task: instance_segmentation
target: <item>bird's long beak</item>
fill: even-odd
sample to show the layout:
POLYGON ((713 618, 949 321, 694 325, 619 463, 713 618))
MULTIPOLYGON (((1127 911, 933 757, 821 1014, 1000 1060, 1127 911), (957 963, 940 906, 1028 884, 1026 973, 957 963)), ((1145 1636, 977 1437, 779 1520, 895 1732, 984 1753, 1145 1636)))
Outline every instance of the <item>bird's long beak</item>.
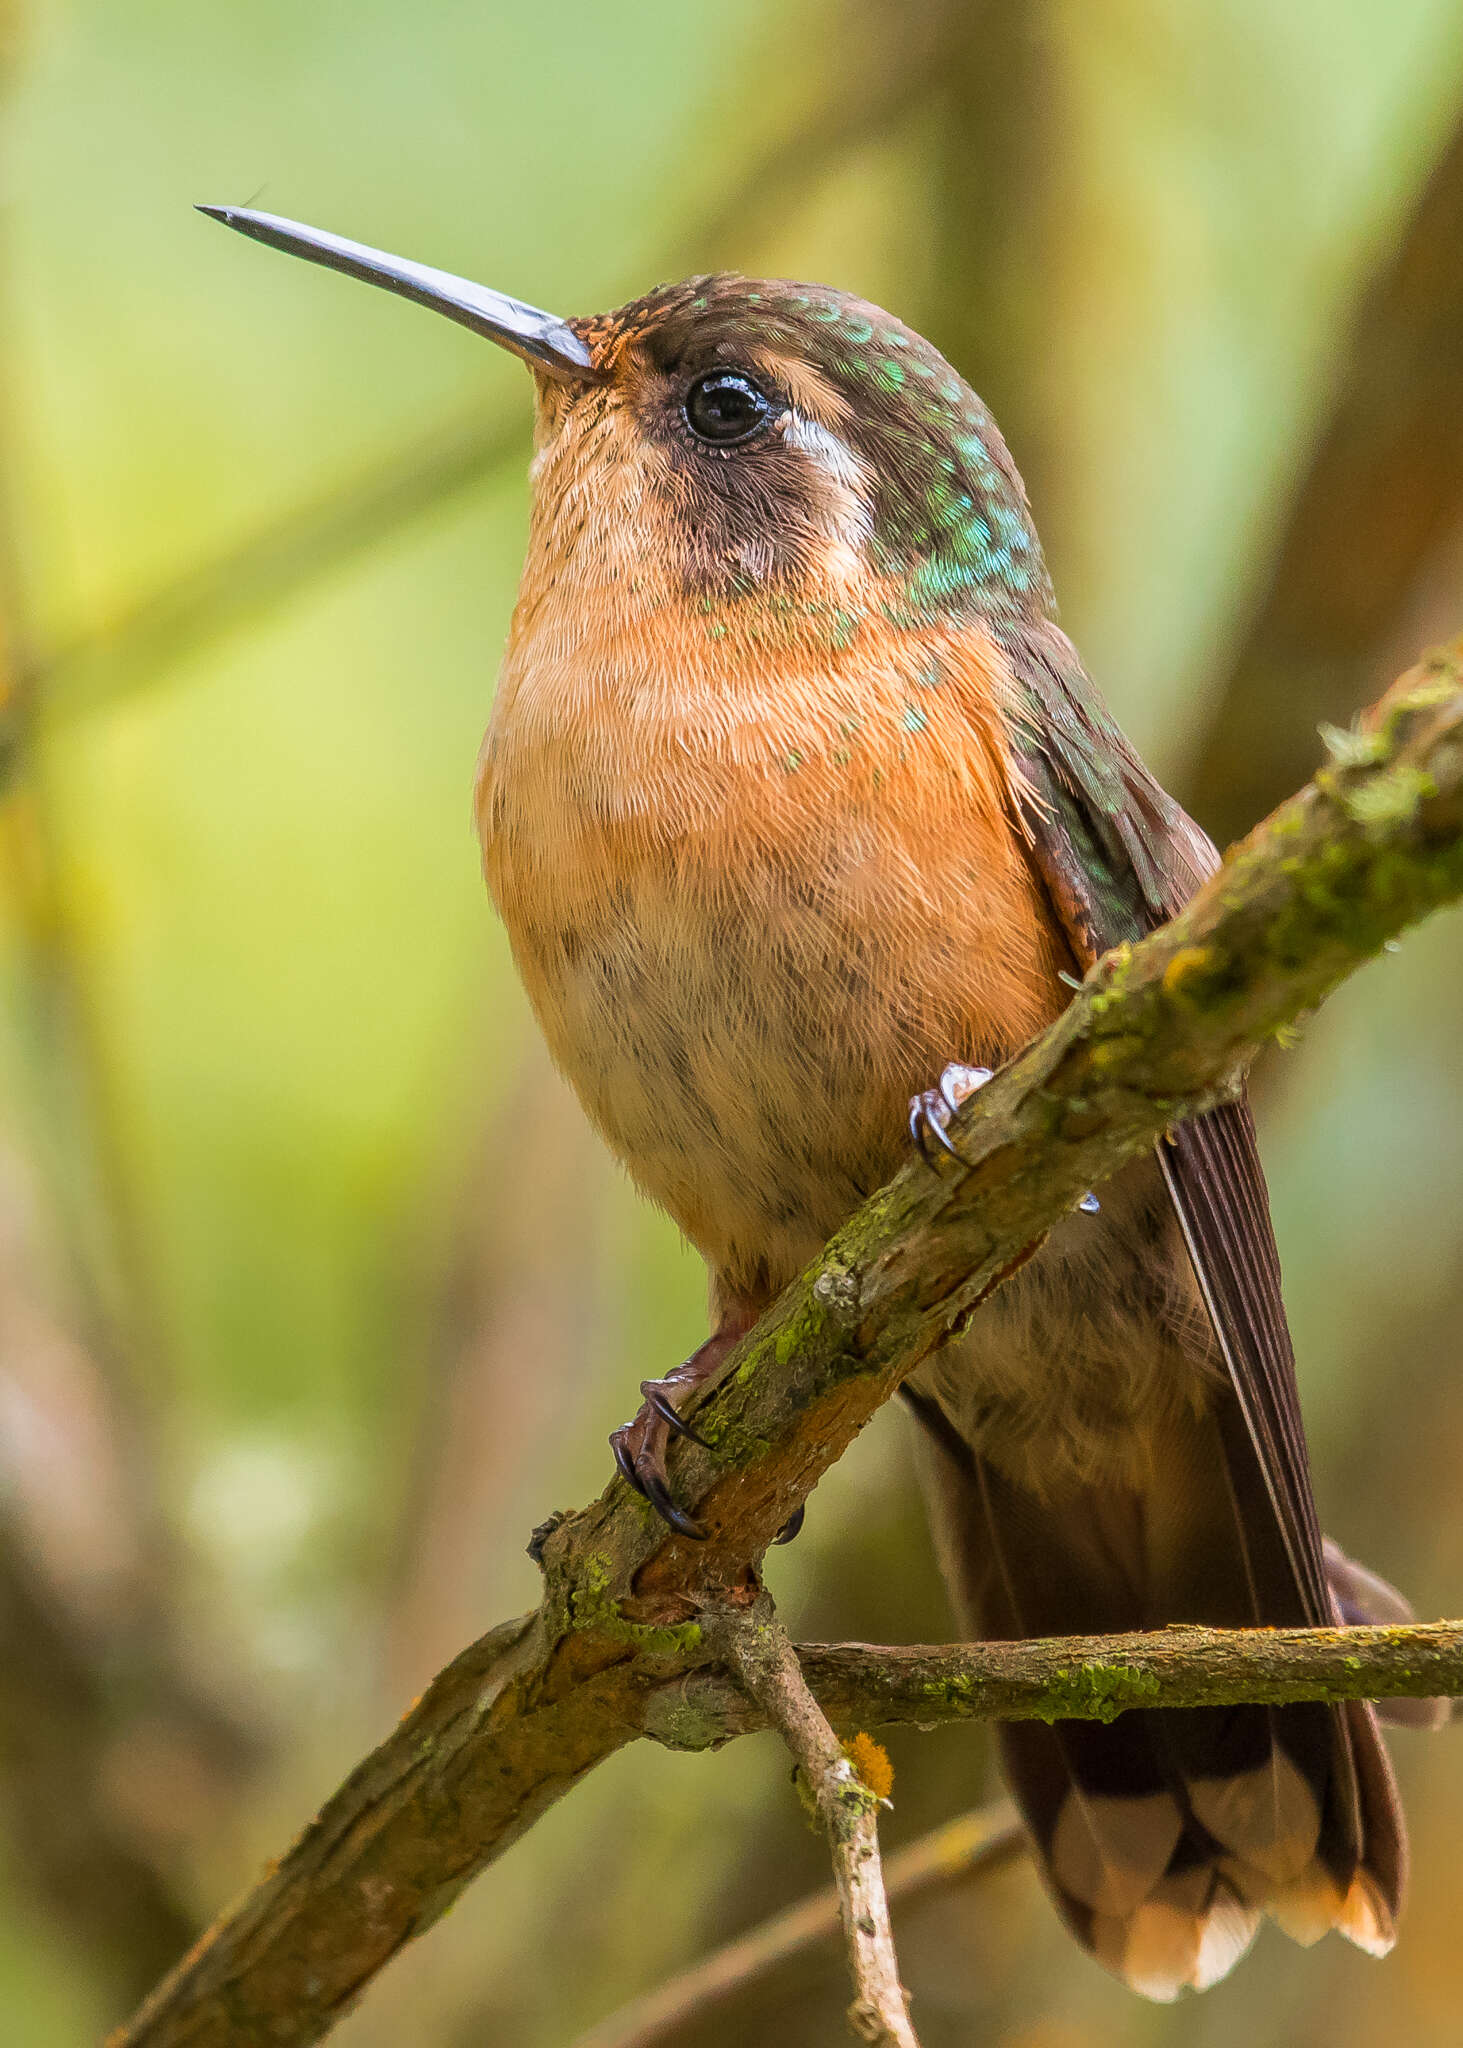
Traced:
POLYGON ((434 310, 515 353, 543 373, 567 381, 592 382, 598 375, 585 342, 568 324, 547 313, 475 283, 273 215, 246 208, 200 205, 197 210, 263 243, 375 285, 434 310))

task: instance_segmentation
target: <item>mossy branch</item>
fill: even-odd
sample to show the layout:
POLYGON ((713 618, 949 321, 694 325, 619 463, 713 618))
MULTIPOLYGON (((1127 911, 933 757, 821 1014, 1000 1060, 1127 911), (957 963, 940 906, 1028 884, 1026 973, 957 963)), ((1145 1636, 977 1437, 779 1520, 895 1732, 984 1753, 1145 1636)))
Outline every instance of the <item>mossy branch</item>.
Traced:
MULTIPOLYGON (((356 1770, 272 1875, 222 1919, 114 2040, 115 2048, 295 2048, 323 2037, 392 1954, 432 1923, 468 1881, 596 1763, 642 1733, 672 1742, 708 1740, 686 1677, 717 1663, 699 1616, 731 1592, 745 1598, 763 1551, 876 1409, 927 1355, 962 1325, 1062 1215, 1175 1123, 1234 1092, 1254 1054, 1411 923, 1463 895, 1463 643, 1410 672, 1304 790, 1249 836, 1180 916, 1145 941, 1100 960, 1062 1018, 963 1108, 950 1127, 964 1165, 913 1163, 856 1214, 744 1341, 693 1413, 709 1449, 681 1441, 670 1458, 673 1489, 710 1535, 703 1545, 677 1538, 622 1481, 546 1534, 542 1607, 471 1646, 439 1677, 397 1732, 356 1770)), ((1404 1635, 1384 1630, 1382 1640, 1361 1632, 1310 1696, 1404 1692, 1413 1684, 1387 1662, 1404 1635)), ((1230 1640, 1226 1697, 1268 1697, 1265 1659, 1279 1638, 1262 1633, 1230 1640)), ((1159 1686, 1142 1704, 1167 1700, 1152 1665, 1172 1639, 1167 1633, 1089 1650, 1068 1663, 1144 1672, 1159 1686)), ((879 1719, 881 1674, 915 1653, 866 1654, 857 1721, 879 1719)), ((1037 1645, 933 1654, 1021 1671, 1037 1645)), ((1080 1691, 1052 1667, 1048 1712, 1078 1713, 1080 1691)), ((894 1714, 895 1689, 883 1696, 891 1718, 948 1719, 935 1695, 894 1714)), ((1463 1691, 1457 1664, 1426 1676, 1426 1693, 1463 1691)), ((976 1712, 959 1685, 946 1704, 976 1712)))
MULTIPOLYGON (((798 1652, 804 1680, 832 1723, 851 1728, 972 1720, 1071 1719, 1109 1721, 1132 1708, 1183 1708, 1364 1699, 1428 1699, 1463 1696, 1463 1622, 1439 1622, 1326 1629, 1226 1629, 1180 1626, 1132 1634, 937 1646, 801 1645, 798 1652)), ((711 1747, 766 1724, 722 1673, 703 1669, 658 1689, 647 1704, 644 1731, 676 1747, 711 1747)))

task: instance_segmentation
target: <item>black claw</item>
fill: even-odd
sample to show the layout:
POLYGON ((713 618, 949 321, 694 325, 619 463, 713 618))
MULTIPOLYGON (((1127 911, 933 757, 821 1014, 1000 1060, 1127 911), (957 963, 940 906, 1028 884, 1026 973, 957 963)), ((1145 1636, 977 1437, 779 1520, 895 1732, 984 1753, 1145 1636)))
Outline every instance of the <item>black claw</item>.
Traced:
POLYGON ((958 1150, 948 1135, 944 1125, 937 1119, 931 1118, 929 1126, 937 1140, 948 1155, 959 1163, 964 1163, 958 1150))
POLYGON ((784 1545, 794 1540, 803 1528, 806 1512, 806 1504, 799 1504, 772 1542, 777 1545, 784 1545))
POLYGON ((926 1162, 933 1169, 935 1163, 928 1150, 928 1137, 933 1136, 949 1156, 961 1164, 965 1163, 951 1140, 935 1107, 936 1102, 944 1103, 935 1091, 929 1091, 911 1101, 909 1125, 912 1140, 926 1162))
POLYGON ((624 1427, 611 1434, 609 1441, 618 1471, 630 1487, 644 1498, 650 1497, 646 1486, 622 1439, 624 1427))
POLYGON ((666 1523, 680 1535, 691 1540, 707 1541, 707 1532, 678 1506, 670 1494, 666 1480, 658 1473, 652 1470, 641 1474, 642 1491, 666 1523))
POLYGON ((641 1382, 641 1392, 647 1405, 655 1412, 674 1434, 690 1440, 708 1451, 712 1447, 679 1413, 658 1381, 641 1382))

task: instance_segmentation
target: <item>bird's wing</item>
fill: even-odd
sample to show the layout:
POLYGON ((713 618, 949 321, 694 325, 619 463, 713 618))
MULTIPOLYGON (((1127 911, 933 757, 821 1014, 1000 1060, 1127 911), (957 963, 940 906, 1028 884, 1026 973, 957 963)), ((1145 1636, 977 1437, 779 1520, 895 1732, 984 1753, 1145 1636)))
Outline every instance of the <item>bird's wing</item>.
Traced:
MULTIPOLYGON (((1045 625, 1011 645, 1021 821, 1035 866, 1083 969, 1112 945, 1138 938, 1176 912, 1218 862, 1210 841, 1152 777, 1093 691, 1068 640, 1045 625)), ((1296 1589, 1296 1623, 1318 1625, 1332 1619, 1266 1186, 1247 1102, 1239 1100, 1182 1123, 1157 1151, 1228 1372, 1251 1456, 1230 1454, 1237 1479, 1245 1472, 1267 1497, 1296 1589)))

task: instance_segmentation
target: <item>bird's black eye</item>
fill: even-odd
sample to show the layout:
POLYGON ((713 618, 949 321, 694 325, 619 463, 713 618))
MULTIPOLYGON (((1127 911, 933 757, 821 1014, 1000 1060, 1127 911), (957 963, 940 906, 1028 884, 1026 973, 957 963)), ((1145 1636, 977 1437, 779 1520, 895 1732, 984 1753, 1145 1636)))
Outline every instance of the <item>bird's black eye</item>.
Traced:
POLYGON ((773 405, 765 393, 744 373, 727 370, 705 374, 691 384, 684 401, 685 418, 692 432, 704 442, 723 447, 745 442, 758 432, 773 414, 773 405))

